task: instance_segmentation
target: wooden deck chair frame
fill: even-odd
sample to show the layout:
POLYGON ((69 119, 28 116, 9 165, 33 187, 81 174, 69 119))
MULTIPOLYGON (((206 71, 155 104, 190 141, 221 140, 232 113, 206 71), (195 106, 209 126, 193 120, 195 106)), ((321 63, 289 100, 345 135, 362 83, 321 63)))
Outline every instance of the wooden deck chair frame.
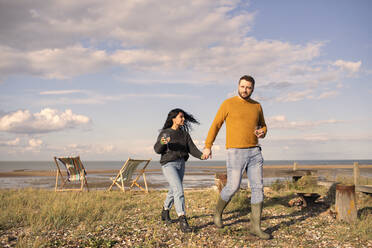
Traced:
POLYGON ((89 190, 88 184, 87 182, 85 169, 82 162, 81 161, 79 156, 75 157, 54 157, 54 160, 57 167, 55 190, 56 191, 83 191, 85 186, 88 192, 89 190), (73 160, 74 164, 75 166, 76 164, 75 163, 80 163, 81 169, 80 171, 79 169, 79 176, 81 184, 80 183, 80 188, 64 188, 64 187, 69 181, 68 175, 65 179, 61 171, 58 160, 59 161, 64 165, 62 166, 65 166, 63 162, 60 159, 62 158, 68 158, 73 160), (59 181, 59 176, 61 179, 61 183, 62 184, 58 185, 60 180, 59 181))
POLYGON ((148 193, 147 181, 146 180, 145 170, 149 163, 150 163, 151 159, 145 160, 134 159, 128 158, 128 159, 124 164, 115 178, 112 178, 112 183, 108 189, 108 191, 111 191, 113 186, 118 186, 121 191, 125 192, 125 187, 124 182, 132 181, 130 183, 129 190, 136 186, 141 190, 147 193, 148 193), (128 169, 132 170, 131 174, 137 169, 137 166, 142 163, 144 163, 144 165, 140 171, 139 169, 139 172, 135 179, 131 180, 132 174, 129 178, 125 178, 123 177, 123 173, 128 169), (142 175, 143 177, 145 188, 145 189, 139 185, 137 181, 142 175), (131 162, 138 162, 140 163, 134 166, 136 168, 130 168, 131 162))

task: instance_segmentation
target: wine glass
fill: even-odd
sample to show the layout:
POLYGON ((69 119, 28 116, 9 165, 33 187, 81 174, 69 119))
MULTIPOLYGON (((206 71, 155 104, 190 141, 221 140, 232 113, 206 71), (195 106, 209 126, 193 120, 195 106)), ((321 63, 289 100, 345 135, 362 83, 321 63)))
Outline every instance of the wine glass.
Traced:
POLYGON ((161 139, 165 139, 167 141, 166 146, 167 144, 167 152, 169 149, 169 144, 168 146, 170 139, 170 135, 168 133, 164 132, 162 135, 161 139))

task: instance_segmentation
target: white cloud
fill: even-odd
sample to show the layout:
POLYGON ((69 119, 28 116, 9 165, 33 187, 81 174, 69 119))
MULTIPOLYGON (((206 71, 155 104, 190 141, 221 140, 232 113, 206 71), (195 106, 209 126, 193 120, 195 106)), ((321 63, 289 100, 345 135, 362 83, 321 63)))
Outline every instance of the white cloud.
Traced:
POLYGON ((372 140, 372 135, 367 133, 368 134, 358 135, 348 135, 324 133, 311 133, 313 134, 308 134, 292 136, 280 137, 270 137, 270 138, 265 145, 269 145, 271 143, 269 142, 284 143, 290 143, 294 146, 303 145, 308 143, 306 142, 320 142, 318 141, 336 142, 340 144, 344 143, 357 142, 371 142, 372 140))
POLYGON ((156 0, 140 1, 125 1, 111 0, 103 2, 95 0, 91 1, 80 1, 75 3, 35 1, 31 4, 22 1, 9 3, 0 12, 0 21, 4 26, 2 39, 0 45, 0 57, 4 58, 0 64, 0 72, 3 76, 17 74, 29 74, 46 78, 65 79, 84 74, 97 72, 109 66, 121 66, 129 69, 133 73, 140 71, 169 72, 168 78, 179 78, 180 73, 190 72, 185 78, 186 82, 229 82, 246 73, 249 67, 249 73, 256 75, 261 82, 273 81, 279 78, 285 81, 297 82, 307 75, 320 74, 322 68, 307 63, 320 56, 320 49, 324 46, 324 42, 311 42, 301 45, 273 40, 258 40, 248 35, 256 14, 248 12, 248 5, 240 1, 188 1, 176 2, 169 0, 159 4, 156 0))
POLYGON ((268 71, 284 73, 282 69, 293 63, 299 63, 310 60, 318 56, 321 44, 308 44, 303 47, 277 41, 259 41, 253 38, 244 38, 239 44, 225 45, 224 44, 212 47, 198 46, 188 50, 180 46, 176 53, 171 50, 155 50, 143 48, 137 49, 119 49, 110 55, 104 50, 99 50, 92 48, 84 48, 79 44, 63 48, 45 49, 26 52, 8 47, 0 46, 0 54, 4 61, 0 66, 0 71, 4 75, 10 75, 16 73, 36 75, 45 78, 65 79, 84 74, 91 73, 103 70, 109 66, 119 65, 138 70, 168 71, 176 75, 178 71, 188 69, 198 74, 210 77, 209 81, 215 81, 219 78, 225 79, 234 76, 238 70, 239 74, 245 73, 247 66, 253 74, 266 75, 268 71))
POLYGON ((149 93, 143 94, 134 93, 130 93, 128 94, 122 94, 117 97, 121 99, 122 99, 130 97, 135 97, 135 98, 139 97, 152 98, 193 98, 198 97, 194 95, 180 94, 174 94, 170 93, 158 94, 147 94, 149 93))
POLYGON ((33 75, 45 78, 56 79, 64 79, 79 75, 98 71, 103 69, 111 63, 105 51, 90 49, 78 45, 62 48, 36 50, 32 51, 24 51, 2 46, 0 45, 0 57, 2 58, 0 64, 0 72, 2 75, 21 74, 26 74, 33 75))
POLYGON ((281 81, 283 82, 270 82, 265 84, 261 86, 260 85, 260 89, 279 89, 279 90, 288 88, 292 86, 294 84, 289 82, 285 82, 281 81))
POLYGON ((275 98, 275 101, 280 102, 294 102, 301 101, 306 99, 310 99, 317 100, 324 99, 332 97, 339 95, 339 92, 334 90, 328 91, 330 90, 319 93, 315 92, 313 89, 305 89, 307 90, 300 91, 288 92, 281 96, 275 98))
POLYGON ((331 97, 336 96, 340 93, 337 91, 327 91, 320 94, 320 95, 315 98, 317 99, 325 99, 331 97))
POLYGON ((342 121, 331 119, 327 120, 311 121, 288 121, 286 117, 283 115, 279 115, 277 116, 273 116, 266 119, 267 123, 268 126, 273 129, 302 129, 311 127, 315 127, 323 125, 328 125, 333 124, 342 123, 342 121))
POLYGON ((109 144, 84 144, 78 143, 80 144, 70 144, 63 147, 58 148, 54 148, 54 150, 60 151, 64 151, 62 156, 76 156, 82 154, 95 154, 93 155, 100 154, 108 154, 116 150, 117 149, 115 145, 109 144))
POLYGON ((43 143, 43 141, 39 139, 38 139, 33 138, 29 140, 28 143, 31 148, 36 148, 40 147, 43 143))
POLYGON ((90 118, 86 116, 82 115, 73 114, 69 108, 63 112, 53 109, 49 108, 45 108, 38 113, 31 114, 29 110, 19 110, 5 115, 0 118, 0 131, 4 131, 14 133, 24 133, 28 134, 37 133, 44 133, 58 131, 66 129, 74 128, 79 126, 88 124, 90 122, 90 118))
POLYGON ((317 142, 321 142, 328 141, 329 139, 329 135, 322 133, 324 134, 315 134, 307 135, 303 137, 303 140, 308 141, 317 142))
POLYGON ((314 67, 306 66, 308 65, 298 64, 294 64, 289 66, 290 72, 290 74, 295 75, 305 75, 309 73, 318 73, 322 71, 322 68, 318 66, 314 67))
POLYGON ((18 138, 16 138, 12 140, 8 140, 4 141, 0 140, 0 146, 15 146, 19 145, 20 141, 20 138, 16 137, 18 138))
POLYGON ((277 97, 275 100, 279 102, 294 102, 306 99, 311 99, 312 97, 313 90, 309 90, 311 89, 302 91, 294 92, 290 92, 283 96, 277 97))
POLYGON ((79 90, 55 90, 53 91, 43 91, 38 94, 43 95, 64 95, 69 94, 80 93, 83 91, 79 90))
POLYGON ((267 121, 270 122, 275 122, 273 123, 278 122, 284 122, 286 121, 286 117, 283 115, 277 115, 279 116, 275 116, 267 118, 267 121))
POLYGON ((340 60, 338 60, 336 61, 332 64, 339 67, 343 70, 347 71, 351 73, 355 73, 359 71, 362 64, 362 62, 361 61, 355 62, 340 60))
POLYGON ((39 153, 41 150, 41 148, 45 149, 47 147, 42 144, 44 143, 41 139, 37 138, 28 138, 20 140, 22 139, 18 137, 12 140, 2 141, 0 139, 0 147, 5 147, 9 149, 8 152, 10 154, 23 154, 29 152, 36 153, 34 152, 39 153))
MULTIPOLYGON (((184 94, 162 93, 130 93, 114 95, 105 95, 93 92, 94 91, 79 91, 79 93, 84 93, 87 96, 81 96, 77 98, 75 97, 62 97, 56 98, 56 97, 44 99, 40 99, 39 102, 43 105, 82 105, 99 104, 103 104, 114 101, 119 101, 130 98, 158 98, 169 99, 175 98, 179 99, 186 98, 199 98, 195 95, 184 94)), ((66 95, 72 93, 78 93, 73 90, 67 90, 63 91, 50 91, 39 93, 42 95, 66 95)))
MULTIPOLYGON (((110 0, 104 2, 96 0, 71 2, 72 1, 48 1, 36 0, 31 3, 24 1, 12 1, 0 10, 0 20, 2 31, 0 43, 0 74, 2 78, 12 75, 30 75, 51 79, 66 79, 81 75, 99 72, 108 68, 119 67, 124 68, 123 81, 136 83, 150 82, 181 83, 192 84, 199 83, 229 83, 247 73, 254 75, 257 81, 264 85, 279 80, 286 83, 275 84, 281 90, 292 85, 311 85, 315 87, 320 83, 338 82, 343 77, 360 72, 361 61, 355 62, 340 60, 329 62, 319 61, 326 43, 310 41, 302 44, 297 44, 275 40, 259 40, 252 36, 250 31, 257 13, 250 12, 249 5, 241 1, 210 0, 196 1, 180 1, 165 0, 160 4, 154 0, 140 1, 130 0, 126 1, 110 0)), ((289 93, 277 99, 282 102, 316 98, 307 91, 289 93)), ((101 99, 76 99, 79 104, 88 104, 106 101, 101 99)), ((53 94, 66 95, 73 92, 60 91, 53 94)), ((323 94, 321 99, 332 95, 323 94)), ((43 92, 50 95, 54 92, 43 92)))
POLYGON ((9 3, 0 10, 0 23, 4 23, 3 37, 4 43, 10 46, 15 46, 25 49, 36 50, 42 47, 63 47, 75 44, 83 39, 94 44, 103 41, 111 41, 114 45, 118 43, 124 47, 150 47, 156 49, 164 48, 176 50, 180 47, 194 47, 195 44, 208 46, 217 40, 224 43, 232 43, 236 37, 243 36, 249 29, 254 15, 238 9, 240 1, 178 1, 166 0, 160 3, 154 0, 140 1, 130 0, 126 1, 110 0, 104 2, 95 0, 74 2, 58 1, 47 2, 38 0, 31 2, 21 1, 9 3), (228 13, 235 9, 236 15, 228 17, 228 13), (35 37, 40 37, 36 42, 35 37))
POLYGON ((119 50, 112 55, 113 60, 118 63, 125 65, 130 65, 145 69, 162 67, 163 68, 190 68, 199 72, 223 75, 227 73, 230 74, 232 70, 246 71, 247 66, 255 74, 262 74, 268 68, 280 68, 296 61, 297 63, 310 60, 319 56, 319 49, 322 45, 321 43, 311 44, 311 43, 304 46, 296 46, 288 43, 277 41, 259 41, 251 37, 243 38, 236 44, 222 44, 211 47, 197 46, 191 49, 185 49, 180 46, 176 54, 169 50, 147 50, 143 49, 119 50))

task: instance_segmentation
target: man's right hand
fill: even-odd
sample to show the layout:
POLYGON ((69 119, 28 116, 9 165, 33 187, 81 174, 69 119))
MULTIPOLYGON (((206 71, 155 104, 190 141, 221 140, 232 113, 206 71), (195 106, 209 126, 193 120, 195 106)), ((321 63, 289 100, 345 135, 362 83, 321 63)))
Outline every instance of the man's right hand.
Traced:
POLYGON ((212 158, 212 152, 210 148, 204 148, 203 153, 203 155, 205 159, 212 158))

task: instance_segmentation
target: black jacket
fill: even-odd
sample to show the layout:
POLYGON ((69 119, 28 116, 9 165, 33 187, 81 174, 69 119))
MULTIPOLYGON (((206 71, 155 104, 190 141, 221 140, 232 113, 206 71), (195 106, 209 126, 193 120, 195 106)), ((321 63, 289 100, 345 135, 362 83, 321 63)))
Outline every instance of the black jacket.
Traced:
POLYGON ((193 142, 191 136, 186 132, 179 129, 175 130, 169 128, 161 131, 154 146, 155 153, 161 154, 160 162, 162 166, 168 162, 176 160, 183 157, 186 162, 189 157, 189 153, 195 157, 201 159, 202 153, 196 146, 193 142), (170 141, 168 144, 162 145, 160 142, 163 133, 167 133, 170 137, 170 141))

